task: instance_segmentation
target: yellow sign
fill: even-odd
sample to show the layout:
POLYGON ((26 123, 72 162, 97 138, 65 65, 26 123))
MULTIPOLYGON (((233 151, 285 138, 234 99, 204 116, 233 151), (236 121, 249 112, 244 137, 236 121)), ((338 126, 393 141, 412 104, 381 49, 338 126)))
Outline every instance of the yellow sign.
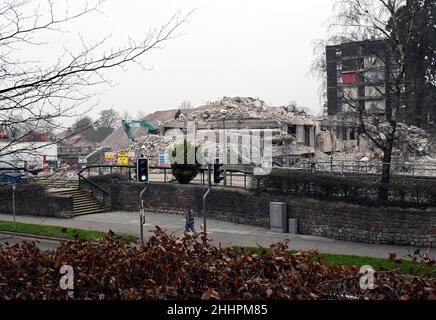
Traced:
POLYGON ((128 166, 129 162, 129 157, 128 152, 119 152, 118 155, 118 163, 116 163, 120 166, 128 166))
POLYGON ((115 159, 115 153, 111 152, 105 152, 104 157, 106 161, 114 161, 115 159))

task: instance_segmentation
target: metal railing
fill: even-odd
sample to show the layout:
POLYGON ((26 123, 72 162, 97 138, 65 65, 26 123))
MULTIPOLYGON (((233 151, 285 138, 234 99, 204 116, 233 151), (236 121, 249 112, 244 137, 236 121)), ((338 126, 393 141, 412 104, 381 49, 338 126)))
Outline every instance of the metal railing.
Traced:
MULTIPOLYGON (((292 167, 283 169, 298 170, 302 170, 310 172, 314 172, 337 174, 353 177, 362 176, 370 178, 378 179, 381 173, 382 167, 382 162, 345 161, 334 161, 333 163, 329 161, 319 161, 315 162, 305 161, 301 161, 296 165, 292 167)), ((136 167, 134 166, 102 165, 92 165, 82 169, 79 173, 79 183, 87 183, 90 177, 94 176, 117 173, 123 176, 126 181, 135 181, 136 167)), ((223 167, 226 171, 225 177, 226 181, 220 185, 235 188, 249 189, 253 174, 251 170, 245 166, 228 165, 223 167)), ((414 166, 411 171, 403 170, 396 164, 391 167, 393 179, 431 180, 436 179, 436 166, 423 167, 418 165, 414 166), (433 173, 429 175, 428 172, 422 172, 426 169, 433 173)), ((173 183, 177 180, 173 177, 171 167, 150 166, 149 182, 173 183)), ((192 180, 192 184, 207 185, 207 168, 203 167, 199 169, 199 174, 192 180)), ((103 193, 106 190, 98 190, 103 193)), ((90 187, 96 188, 94 185, 90 187)))
MULTIPOLYGON (((135 181, 136 170, 135 166, 102 165, 92 165, 82 169, 79 173, 79 184, 88 181, 90 177, 108 174, 119 174, 124 177, 126 181, 135 181)), ((226 169, 227 174, 225 175, 226 179, 226 185, 230 187, 248 189, 252 174, 252 173, 232 167, 226 169)), ((172 183, 177 181, 172 175, 172 171, 170 167, 165 167, 151 166, 149 169, 149 181, 153 182, 172 183)), ((200 168, 199 173, 193 180, 191 183, 195 184, 206 185, 207 183, 207 168, 200 168)))
POLYGON ((83 185, 86 185, 86 188, 89 190, 90 194, 93 198, 99 200, 104 206, 106 203, 107 197, 111 196, 110 195, 110 192, 106 190, 105 189, 89 179, 83 175, 83 171, 84 172, 89 168, 85 168, 78 172, 78 177, 79 189, 83 190, 82 189, 83 185), (96 196, 95 194, 96 192, 100 193, 101 197, 96 196))
MULTIPOLYGON (((290 168, 291 169, 324 172, 345 174, 349 173, 368 174, 381 174, 383 167, 383 162, 379 161, 364 161, 338 160, 335 159, 332 161, 325 160, 312 162, 308 160, 304 160, 300 161, 290 168)), ((423 177, 436 177, 436 164, 418 164, 409 162, 399 163, 394 161, 391 165, 391 176, 398 176, 423 177)))

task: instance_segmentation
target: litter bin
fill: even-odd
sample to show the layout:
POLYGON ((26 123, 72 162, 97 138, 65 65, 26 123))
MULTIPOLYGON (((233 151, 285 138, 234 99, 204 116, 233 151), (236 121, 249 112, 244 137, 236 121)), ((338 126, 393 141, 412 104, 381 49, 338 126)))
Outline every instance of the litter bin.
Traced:
POLYGON ((286 203, 276 202, 271 202, 270 205, 270 225, 271 231, 281 233, 287 233, 288 231, 288 222, 287 209, 287 205, 286 203))
POLYGON ((298 228, 297 219, 288 219, 288 230, 289 234, 298 234, 298 228))

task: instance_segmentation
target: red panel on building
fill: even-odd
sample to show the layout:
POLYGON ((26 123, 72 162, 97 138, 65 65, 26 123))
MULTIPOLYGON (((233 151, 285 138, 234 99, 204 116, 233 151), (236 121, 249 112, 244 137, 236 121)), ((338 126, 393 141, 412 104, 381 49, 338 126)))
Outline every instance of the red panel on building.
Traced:
POLYGON ((354 73, 342 73, 342 83, 345 84, 356 84, 357 82, 357 74, 353 72, 354 73))

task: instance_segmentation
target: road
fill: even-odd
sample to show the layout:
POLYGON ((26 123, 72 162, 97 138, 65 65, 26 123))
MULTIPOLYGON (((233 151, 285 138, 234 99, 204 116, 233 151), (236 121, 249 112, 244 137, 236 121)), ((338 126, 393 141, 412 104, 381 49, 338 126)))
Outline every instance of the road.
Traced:
POLYGON ((8 234, 2 233, 0 231, 0 244, 14 246, 12 245, 21 244, 25 242, 30 242, 34 241, 39 248, 45 250, 54 250, 59 246, 59 242, 57 241, 50 240, 30 237, 26 237, 8 234))
MULTIPOLYGON (((285 235, 271 232, 267 229, 208 219, 208 232, 215 245, 228 246, 259 246, 267 247, 274 243, 280 242, 287 236, 290 241, 290 248, 297 250, 311 250, 318 249, 322 252, 327 253, 387 258, 390 252, 395 252, 400 257, 406 257, 409 252, 416 248, 411 247, 357 243, 336 240, 304 235, 285 235)), ((100 214, 81 216, 70 219, 37 217, 33 216, 20 216, 16 218, 18 222, 78 228, 88 230, 93 230, 107 232, 111 230, 117 233, 139 235, 139 214, 134 212, 111 212, 100 214)), ((170 233, 182 234, 184 230, 184 217, 179 215, 146 213, 145 235, 150 235, 157 225, 165 229, 170 233)), ((0 214, 0 220, 11 220, 11 215, 0 214)), ((436 247, 430 250, 431 256, 436 257, 436 247)), ((202 221, 197 217, 195 224, 197 228, 202 221)))

